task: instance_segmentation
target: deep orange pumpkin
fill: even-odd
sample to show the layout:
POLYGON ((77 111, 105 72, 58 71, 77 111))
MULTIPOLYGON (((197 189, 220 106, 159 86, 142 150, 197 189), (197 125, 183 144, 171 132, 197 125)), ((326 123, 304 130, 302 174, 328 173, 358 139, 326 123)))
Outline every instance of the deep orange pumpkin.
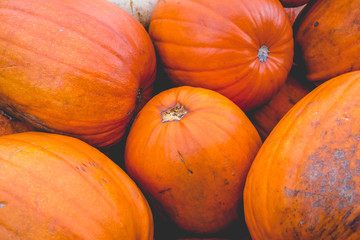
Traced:
POLYGON ((279 123, 263 144, 252 165, 247 178, 244 193, 244 207, 246 223, 253 239, 302 239, 306 240, 321 239, 360 239, 360 149, 359 145, 360 137, 360 71, 341 75, 322 84, 296 104, 279 123))
POLYGON ((146 31, 138 21, 123 10, 104 0, 79 0, 75 1, 65 0, 27 0, 1 0, 0 5, 0 106, 16 117, 30 122, 35 126, 44 130, 74 136, 98 147, 111 145, 118 141, 124 133, 126 127, 137 107, 150 98, 152 85, 156 72, 156 61, 154 48, 146 31))
POLYGON ((227 98, 216 92, 206 89, 184 86, 164 91, 152 98, 139 113, 132 126, 126 143, 125 154, 125 166, 128 173, 139 185, 163 214, 175 223, 179 228, 190 232, 203 233, 216 232, 228 226, 239 216, 239 209, 242 205, 242 192, 247 172, 255 155, 261 144, 260 138, 254 127, 240 108, 227 98))
POLYGON ((176 85, 187 85, 215 90, 234 101, 242 110, 246 111, 261 104, 270 99, 285 81, 291 67, 293 59, 293 38, 291 25, 283 7, 278 0, 259 0, 255 1, 243 0, 234 1, 230 0, 168 0, 159 1, 153 12, 149 28, 149 33, 159 54, 160 58, 169 77, 176 85))
POLYGON ((308 3, 311 0, 280 0, 280 1, 283 5, 283 6, 287 8, 298 7, 308 3))
POLYGON ((360 61, 358 60, 360 56, 360 36, 359 25, 360 1, 354 0, 346 0, 342 1, 332 0, 319 0, 312 1, 305 7, 304 12, 294 24, 295 48, 295 62, 303 67, 308 80, 316 82, 323 82, 329 79, 344 73, 360 69, 360 61))
POLYGON ((75 138, 55 134, 45 133, 28 132, 9 135, 0 137, 0 239, 90 239, 134 239, 149 240, 153 239, 153 225, 152 214, 148 204, 140 190, 124 171, 98 150, 75 138))

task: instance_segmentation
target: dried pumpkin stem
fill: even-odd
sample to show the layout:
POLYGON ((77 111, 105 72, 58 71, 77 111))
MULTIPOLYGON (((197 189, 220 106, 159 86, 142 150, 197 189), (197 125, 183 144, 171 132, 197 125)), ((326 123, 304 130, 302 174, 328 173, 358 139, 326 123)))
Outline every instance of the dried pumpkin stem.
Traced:
POLYGON ((164 123, 172 121, 179 121, 184 118, 187 113, 189 112, 184 106, 179 103, 176 103, 175 106, 169 108, 161 112, 162 117, 161 121, 164 123))
POLYGON ((268 57, 269 52, 268 48, 265 44, 263 45, 262 45, 258 51, 258 57, 260 62, 265 62, 268 57))

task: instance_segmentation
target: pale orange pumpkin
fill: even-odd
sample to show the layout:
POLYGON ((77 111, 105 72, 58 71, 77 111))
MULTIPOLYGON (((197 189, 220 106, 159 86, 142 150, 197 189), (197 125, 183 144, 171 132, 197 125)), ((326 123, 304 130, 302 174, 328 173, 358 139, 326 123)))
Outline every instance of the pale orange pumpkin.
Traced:
POLYGON ((98 150, 75 138, 55 134, 35 132, 29 132, 0 136, 0 239, 31 239, 35 240, 46 239, 122 239, 153 240, 153 223, 152 214, 148 204, 141 191, 125 172, 98 150))
POLYGON ((128 173, 150 198, 154 207, 176 224, 180 229, 197 233, 209 233, 219 231, 227 227, 236 219, 241 217, 239 213, 242 205, 242 195, 245 178, 255 155, 261 144, 260 138, 254 127, 241 109, 228 99, 215 91, 186 86, 165 90, 152 98, 143 108, 137 116, 130 130, 125 149, 125 166, 128 173))

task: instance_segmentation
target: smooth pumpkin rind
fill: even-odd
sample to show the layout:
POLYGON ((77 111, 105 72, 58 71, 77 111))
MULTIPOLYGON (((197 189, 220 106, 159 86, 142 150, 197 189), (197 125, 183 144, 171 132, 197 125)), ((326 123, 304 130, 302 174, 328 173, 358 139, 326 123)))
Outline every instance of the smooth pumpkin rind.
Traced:
POLYGON ((114 7, 112 3, 100 1, 63 1, 53 0, 44 2, 36 0, 24 1, 4 1, 0 3, 0 19, 2 23, 0 27, 0 49, 3 53, 0 59, 0 105, 7 111, 14 116, 27 121, 44 130, 74 136, 98 147, 104 147, 116 143, 125 132, 125 128, 132 116, 138 109, 137 105, 141 105, 150 98, 152 87, 156 74, 156 62, 155 51, 147 33, 140 23, 122 9, 114 7))
POLYGON ((290 70, 293 58, 293 40, 291 26, 282 6, 278 1, 267 0, 263 1, 219 1, 189 0, 183 1, 170 0, 166 1, 159 1, 153 13, 149 28, 149 32, 167 74, 176 85, 187 85, 211 89, 219 92, 233 101, 244 111, 248 110, 263 103, 271 97, 284 82, 290 70), (258 58, 258 51, 265 44, 270 52, 265 62, 260 62, 258 58))
POLYGON ((359 84, 360 72, 356 71, 338 76, 319 86, 295 105, 278 124, 261 147, 252 165, 247 178, 244 193, 244 206, 246 223, 253 239, 359 239, 360 235, 359 226, 360 179, 358 174, 360 168, 358 143, 360 139, 359 134, 359 84))
POLYGON ((45 133, 27 132, 0 137, 0 234, 2 238, 29 239, 142 239, 148 240, 153 239, 153 225, 152 214, 146 200, 134 182, 116 164, 96 149, 77 139, 60 135, 45 133))
POLYGON ((125 167, 128 173, 143 190, 149 198, 154 206, 165 215, 181 229, 191 232, 200 233, 213 233, 225 228, 239 216, 238 211, 242 201, 242 190, 247 171, 261 143, 260 137, 244 113, 233 103, 228 99, 213 91, 199 88, 184 86, 163 91, 148 102, 137 116, 132 126, 126 143, 125 154, 125 167), (178 104, 182 105, 188 113, 180 120, 162 122, 162 114, 178 104))

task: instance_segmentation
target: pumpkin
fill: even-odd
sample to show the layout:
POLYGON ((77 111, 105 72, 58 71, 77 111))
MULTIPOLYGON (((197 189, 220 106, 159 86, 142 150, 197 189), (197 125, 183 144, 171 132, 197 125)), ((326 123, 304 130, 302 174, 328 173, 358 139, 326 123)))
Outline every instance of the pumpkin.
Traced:
POLYGON ((129 14, 120 8, 114 7, 112 3, 100 0, 83 0, 73 1, 51 0, 46 1, 36 0, 23 1, 19 0, 2 0, 0 4, 0 39, 0 52, 2 52, 0 59, 0 107, 13 116, 29 122, 37 128, 47 131, 76 137, 96 147, 106 147, 114 144, 124 135, 125 129, 133 115, 152 94, 152 86, 156 73, 156 63, 155 50, 147 33, 140 23, 129 14))
POLYGON ((278 0, 261 0, 255 1, 241 0, 237 1, 229 0, 169 0, 159 1, 154 10, 148 31, 157 51, 160 59, 168 76, 177 86, 186 85, 205 88, 219 92, 236 103, 242 110, 246 111, 262 104, 271 98, 285 81, 293 61, 293 38, 291 25, 283 7, 278 0))
POLYGON ((285 83, 271 100, 265 104, 247 113, 248 116, 256 128, 260 135, 264 141, 270 133, 277 124, 282 118, 296 103, 310 92, 315 88, 314 84, 303 79, 299 79, 296 68, 295 66, 290 73, 285 83))
POLYGON ((360 94, 360 71, 354 71, 334 78, 319 86, 297 103, 278 124, 265 141, 258 153, 247 176, 244 192, 244 208, 246 224, 253 239, 345 239, 360 239, 360 174, 360 151, 359 147, 360 135, 360 94))
POLYGON ((360 1, 350 0, 341 1, 331 0, 317 0, 308 4, 294 26, 295 50, 295 62, 303 67, 306 78, 310 81, 320 83, 344 73, 360 69, 360 63, 358 60, 360 56, 360 45, 358 40, 360 37, 359 27, 360 1))
POLYGON ((285 11, 289 18, 291 24, 295 24, 294 23, 296 19, 299 15, 302 10, 303 10, 306 5, 305 3, 304 5, 303 5, 296 7, 288 7, 284 8, 285 11))
POLYGON ((287 8, 298 7, 308 3, 311 0, 280 0, 280 1, 283 5, 283 6, 287 8))
POLYGON ((255 155, 261 144, 260 138, 254 127, 241 109, 236 106, 231 100, 212 90, 187 86, 183 86, 163 91, 151 99, 138 114, 130 130, 125 147, 125 167, 129 175, 141 188, 149 198, 152 205, 160 215, 174 223, 179 229, 194 233, 213 233, 228 227, 235 219, 240 218, 238 213, 241 208, 243 187, 247 172, 255 155))
POLYGON ((0 235, 2 239, 114 239, 134 239, 149 240, 153 239, 153 227, 152 214, 148 204, 141 191, 125 172, 98 150, 78 139, 61 135, 38 132, 28 132, 1 136, 0 140, 0 235))
POLYGON ((35 130, 32 125, 29 124, 25 122, 19 120, 8 115, 4 112, 0 110, 0 136, 5 135, 22 132, 35 130))
POLYGON ((146 28, 147 28, 150 22, 151 16, 154 9, 158 1, 159 0, 107 0, 117 5, 129 13, 134 17, 146 28))

